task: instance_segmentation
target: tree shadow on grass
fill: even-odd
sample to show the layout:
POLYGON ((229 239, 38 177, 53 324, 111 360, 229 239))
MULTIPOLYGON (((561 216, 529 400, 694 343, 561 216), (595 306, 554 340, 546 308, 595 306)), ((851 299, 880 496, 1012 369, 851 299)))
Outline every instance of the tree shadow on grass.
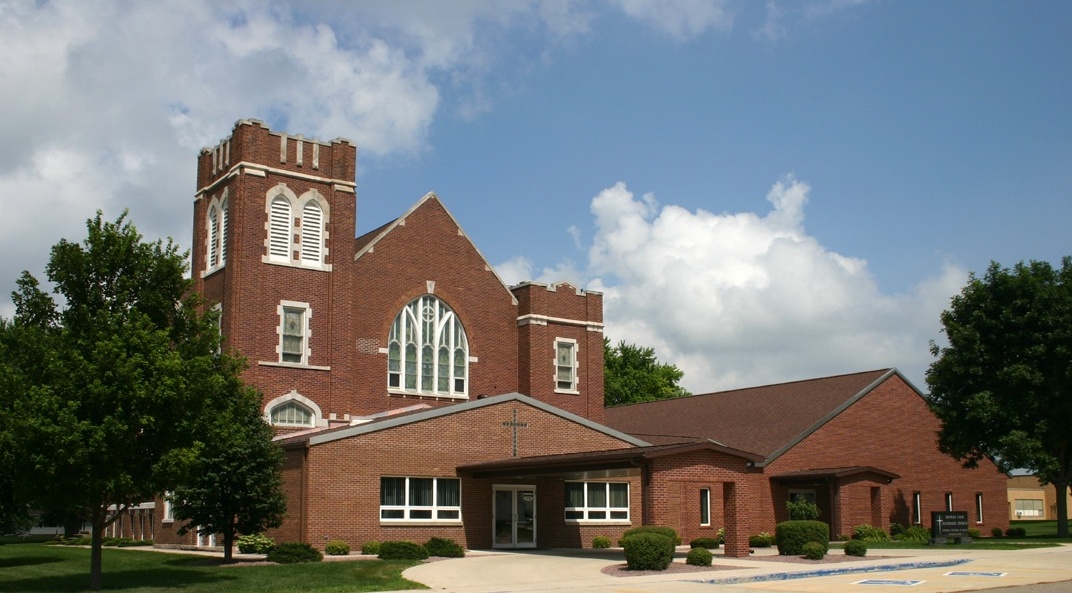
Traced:
MULTIPOLYGON (((180 588, 192 585, 228 582, 236 577, 217 574, 211 571, 165 567, 148 569, 105 571, 102 577, 102 591, 119 591, 142 588, 180 588)), ((79 592, 88 590, 89 577, 88 573, 62 575, 14 580, 0 580, 0 592, 5 593, 56 593, 79 592)))
POLYGON ((24 566, 28 566, 45 564, 58 562, 62 562, 62 559, 54 556, 29 556, 24 557, 0 558, 0 568, 10 568, 24 566))

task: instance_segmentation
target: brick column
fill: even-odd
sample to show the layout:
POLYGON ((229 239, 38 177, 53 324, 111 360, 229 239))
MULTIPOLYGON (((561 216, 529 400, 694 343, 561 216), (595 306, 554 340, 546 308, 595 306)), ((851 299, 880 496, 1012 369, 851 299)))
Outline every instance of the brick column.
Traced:
POLYGON ((749 515, 745 505, 745 493, 741 491, 743 485, 736 482, 723 482, 723 514, 725 521, 724 544, 724 552, 727 557, 749 557, 749 515))

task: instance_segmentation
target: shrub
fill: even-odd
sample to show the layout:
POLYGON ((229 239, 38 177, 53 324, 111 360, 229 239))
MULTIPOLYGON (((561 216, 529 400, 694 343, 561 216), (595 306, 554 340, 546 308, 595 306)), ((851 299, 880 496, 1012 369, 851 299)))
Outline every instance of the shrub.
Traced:
POLYGON ((829 540, 829 525, 823 522, 815 521, 788 521, 780 523, 776 526, 775 538, 780 555, 802 555, 805 542, 821 542, 825 545, 829 540))
POLYGON ((1026 537, 1026 528, 1020 527, 1010 527, 1005 532, 1007 537, 1014 537, 1019 538, 1026 537))
POLYGON ((629 537, 640 534, 648 534, 652 533, 669 537, 675 546, 681 544, 681 539, 674 528, 668 527, 649 525, 639 526, 625 531, 618 543, 619 545, 624 547, 624 540, 629 537))
POLYGON ((690 542, 690 548, 718 549, 720 544, 719 539, 717 538, 696 538, 690 542))
POLYGON ((712 564, 713 556, 710 551, 702 547, 691 548, 686 557, 686 564, 697 566, 709 566, 712 564))
POLYGON ((623 545, 626 559, 629 570, 665 570, 672 560, 676 541, 662 534, 650 532, 644 532, 623 536, 623 545))
POLYGON ((725 542, 725 529, 724 527, 720 527, 717 533, 717 537, 719 544, 724 544, 725 542))
POLYGON ((350 554, 350 545, 342 540, 332 540, 327 543, 325 547, 325 552, 327 555, 338 556, 344 556, 350 554))
POLYGON ((596 536, 593 540, 592 547, 595 549, 603 549, 610 548, 612 544, 612 540, 608 537, 604 536, 596 536))
POLYGON ((804 500, 787 502, 787 507, 791 521, 817 521, 820 515, 820 511, 818 507, 815 503, 804 500))
POLYGON ((235 540, 240 553, 247 554, 266 554, 274 548, 275 544, 273 539, 260 534, 244 535, 240 536, 235 540))
POLYGON ((365 555, 378 555, 380 551, 381 546, 381 542, 373 540, 371 540, 364 543, 361 548, 361 553, 365 555))
POLYGON ((320 551, 308 544, 297 542, 287 542, 276 545, 267 555, 266 560, 272 562, 279 564, 307 563, 312 562, 319 562, 323 560, 323 555, 320 551))
POLYGON ((456 558, 460 558, 465 556, 465 551, 458 543, 451 539, 437 537, 433 537, 423 545, 429 556, 456 558))
POLYGON ((994 527, 993 529, 992 527, 991 533, 992 537, 998 538, 1002 537, 1003 533, 1002 529, 998 527, 994 527))
POLYGON ((892 538, 897 539, 900 535, 904 534, 907 529, 907 526, 897 523, 891 523, 890 528, 890 534, 892 538))
POLYGON ((428 553, 424 547, 411 541, 389 541, 381 543, 378 558, 386 560, 422 560, 428 558, 428 553))
POLYGON ((773 541, 771 535, 765 532, 761 532, 760 534, 754 535, 749 537, 749 546, 755 548, 767 548, 771 547, 773 541))
POLYGON ((802 548, 802 553, 805 558, 812 560, 819 560, 823 559, 827 551, 827 547, 826 544, 815 541, 811 541, 804 544, 802 548))
POLYGON ((931 537, 930 531, 925 527, 921 525, 914 525, 909 527, 901 534, 896 538, 897 540, 918 543, 927 543, 931 537))
POLYGON ((889 535, 881 529, 868 524, 862 524, 854 527, 853 539, 871 542, 889 541, 889 535))
POLYGON ((116 542, 117 547, 132 547, 149 546, 153 545, 153 540, 136 540, 128 538, 124 538, 116 542))
POLYGON ((867 545, 864 540, 850 540, 844 544, 844 551, 845 555, 862 557, 866 556, 867 550, 867 545))
POLYGON ((974 528, 970 528, 968 529, 967 530, 968 536, 974 539, 977 539, 981 537, 981 533, 979 529, 974 528))

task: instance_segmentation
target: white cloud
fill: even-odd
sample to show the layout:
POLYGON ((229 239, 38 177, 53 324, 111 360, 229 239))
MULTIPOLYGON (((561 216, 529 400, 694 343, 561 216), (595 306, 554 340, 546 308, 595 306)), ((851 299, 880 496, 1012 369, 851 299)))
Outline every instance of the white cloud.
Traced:
POLYGON ((829 251, 805 232, 803 208, 810 192, 806 184, 789 177, 775 184, 766 197, 773 207, 767 214, 691 212, 676 206, 659 206, 650 194, 637 198, 622 182, 605 190, 591 201, 597 231, 590 252, 590 272, 597 277, 588 287, 605 292, 606 335, 614 341, 623 340, 655 348, 661 360, 675 363, 685 372, 684 385, 692 391, 703 391, 896 366, 917 382, 929 360, 927 342, 938 335, 938 315, 967 276, 964 271, 951 265, 904 295, 882 295, 864 260, 829 251))
POLYGON ((649 24, 677 41, 685 41, 701 34, 710 29, 727 30, 733 27, 733 14, 726 8, 727 2, 720 0, 677 0, 670 2, 659 0, 618 0, 617 4, 631 18, 649 24))

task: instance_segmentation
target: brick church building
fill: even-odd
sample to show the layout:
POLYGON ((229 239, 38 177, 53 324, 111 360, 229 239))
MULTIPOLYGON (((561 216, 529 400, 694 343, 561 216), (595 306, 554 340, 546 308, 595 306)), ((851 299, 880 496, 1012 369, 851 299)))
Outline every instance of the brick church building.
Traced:
MULTIPOLYGON (((600 534, 616 539, 625 529, 643 524, 671 525, 689 539, 726 529, 726 554, 747 555, 749 534, 773 530, 791 496, 816 500, 835 533, 850 532, 853 525, 927 522, 930 510, 970 510, 979 527, 1007 526, 1004 477, 992 464, 969 471, 935 449, 936 422, 921 394, 893 369, 604 410, 602 295, 563 283, 505 285, 436 194, 427 194, 396 219, 356 239, 356 146, 347 140, 317 141, 274 131, 256 120, 241 120, 223 142, 199 154, 193 228, 192 272, 196 288, 219 312, 226 345, 248 359, 245 380, 263 392, 264 418, 275 426, 284 453, 288 512, 283 526, 267 534, 279 541, 304 541, 320 547, 337 538, 357 549, 366 541, 454 539, 467 548, 586 547, 600 534)), ((156 545, 213 545, 212 537, 178 536, 167 503, 152 516, 156 545)))

